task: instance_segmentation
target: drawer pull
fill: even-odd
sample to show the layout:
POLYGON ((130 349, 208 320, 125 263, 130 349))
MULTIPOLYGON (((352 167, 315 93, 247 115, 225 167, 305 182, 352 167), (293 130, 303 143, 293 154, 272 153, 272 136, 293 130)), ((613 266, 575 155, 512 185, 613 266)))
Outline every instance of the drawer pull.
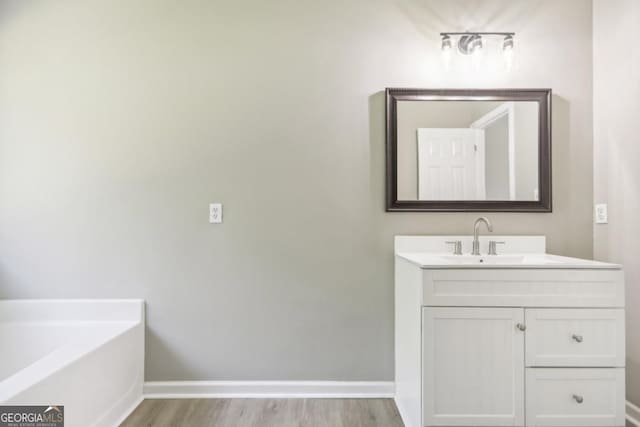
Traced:
POLYGON ((572 335, 573 340, 574 340, 578 343, 582 343, 583 341, 583 337, 581 335, 577 335, 576 334, 572 335))
POLYGON ((516 326, 518 330, 523 331, 527 330, 526 329, 526 325, 522 324, 523 323, 518 323, 516 326))
POLYGON ((578 404, 582 404, 584 400, 582 396, 578 395, 575 395, 574 393, 573 397, 578 404))

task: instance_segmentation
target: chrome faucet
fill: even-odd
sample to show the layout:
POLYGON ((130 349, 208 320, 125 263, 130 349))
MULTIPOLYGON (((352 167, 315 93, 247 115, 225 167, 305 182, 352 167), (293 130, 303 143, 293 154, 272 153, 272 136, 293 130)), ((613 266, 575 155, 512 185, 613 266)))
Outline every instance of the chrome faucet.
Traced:
POLYGON ((474 226, 474 238, 473 242, 472 255, 480 255, 479 232, 480 223, 484 223, 486 225, 489 232, 493 232, 493 228, 491 222, 485 217, 480 217, 475 221, 474 226))

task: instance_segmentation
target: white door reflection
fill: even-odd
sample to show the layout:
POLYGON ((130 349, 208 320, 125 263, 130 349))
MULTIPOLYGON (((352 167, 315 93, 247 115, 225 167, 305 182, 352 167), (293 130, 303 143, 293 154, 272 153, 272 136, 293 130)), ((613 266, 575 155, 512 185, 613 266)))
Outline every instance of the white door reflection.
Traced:
POLYGON ((404 165, 399 171, 398 192, 408 198, 413 185, 413 198, 424 201, 486 200, 499 201, 538 200, 538 117, 537 104, 533 102, 476 102, 430 102, 402 105, 400 120, 407 125, 399 133, 399 157, 404 165), (414 142, 414 184, 410 185, 410 152, 404 151, 410 142, 406 139, 412 126, 414 142))
POLYGON ((457 129, 419 128, 418 133, 418 184, 419 200, 485 200, 486 187, 485 182, 485 131, 480 129, 457 129))

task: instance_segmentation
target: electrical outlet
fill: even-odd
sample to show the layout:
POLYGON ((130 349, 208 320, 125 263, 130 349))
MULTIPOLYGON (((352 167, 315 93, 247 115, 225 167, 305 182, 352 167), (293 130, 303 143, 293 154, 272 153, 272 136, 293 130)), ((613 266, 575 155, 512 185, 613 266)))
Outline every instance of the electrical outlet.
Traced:
POLYGON ((222 204, 220 203, 211 203, 209 206, 209 222, 217 224, 218 223, 222 223, 222 217, 223 211, 222 204))
POLYGON ((608 222, 608 211, 607 204, 596 204, 595 207, 595 223, 598 224, 607 224, 608 222))

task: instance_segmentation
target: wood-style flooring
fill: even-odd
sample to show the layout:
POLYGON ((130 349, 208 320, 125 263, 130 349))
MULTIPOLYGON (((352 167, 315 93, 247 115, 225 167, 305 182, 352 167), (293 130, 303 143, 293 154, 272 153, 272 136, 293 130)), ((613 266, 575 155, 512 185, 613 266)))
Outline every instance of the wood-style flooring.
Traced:
POLYGON ((143 401, 121 426, 126 427, 404 427, 395 405, 392 399, 158 399, 143 401))

